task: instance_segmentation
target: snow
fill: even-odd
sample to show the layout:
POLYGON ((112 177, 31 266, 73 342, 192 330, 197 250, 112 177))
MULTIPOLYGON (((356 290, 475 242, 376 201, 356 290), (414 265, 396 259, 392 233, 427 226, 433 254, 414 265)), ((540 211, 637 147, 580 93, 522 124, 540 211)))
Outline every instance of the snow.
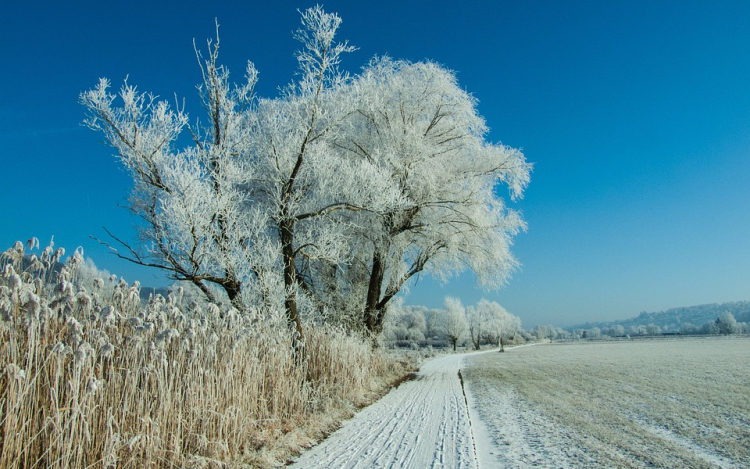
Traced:
POLYGON ((588 467, 602 467, 587 455, 585 450, 573 444, 570 433, 565 431, 541 413, 524 404, 512 390, 507 389, 492 396, 493 407, 489 414, 485 408, 478 408, 474 399, 473 411, 479 424, 482 428, 484 443, 481 447, 483 452, 479 454, 480 467, 489 468, 523 468, 530 467, 546 469, 573 467, 579 468, 588 467))
MULTIPOLYGON (((377 402, 361 411, 323 442, 302 454, 291 467, 300 469, 349 468, 466 468, 477 469, 498 467, 498 462, 510 460, 494 445, 488 426, 479 418, 484 412, 476 408, 476 400, 459 375, 465 357, 498 352, 489 350, 440 357, 426 362, 421 368, 415 379, 404 383, 377 402)), ((508 448, 523 455, 528 454, 526 439, 533 441, 530 431, 539 419, 525 423, 528 413, 521 414, 517 411, 513 400, 499 399, 493 414, 513 415, 513 427, 508 429, 508 441, 514 441, 508 448), (526 431, 517 431, 522 426, 526 431)))
POLYGON ((691 339, 558 344, 541 345, 532 349, 513 349, 504 354, 486 354, 465 359, 462 368, 476 440, 480 441, 478 430, 483 423, 490 445, 477 444, 477 453, 482 467, 517 468, 677 467, 730 468, 750 467, 750 450, 747 445, 747 417, 750 407, 746 396, 750 373, 745 365, 750 352, 750 339, 695 340, 691 339), (480 452, 481 448, 489 448, 489 454, 480 452))
POLYGON ((745 444, 748 412, 746 394, 749 371, 743 366, 750 351, 750 340, 735 340, 546 345, 531 348, 517 347, 500 354, 496 350, 444 356, 425 363, 414 380, 406 382, 347 422, 326 441, 303 454, 293 468, 486 468, 705 467, 731 468, 749 467, 750 453, 745 444))
MULTIPOLYGON (((324 468, 478 468, 471 420, 458 372, 462 359, 468 354, 457 354, 437 358, 425 363, 415 379, 404 383, 374 404, 364 409, 321 444, 304 453, 292 467, 309 469, 324 468)), ((482 439, 480 444, 485 444, 486 440, 482 439)))
POLYGON ((666 428, 651 424, 647 420, 637 417, 631 416, 632 419, 637 422, 647 431, 658 437, 663 438, 682 447, 704 461, 712 466, 722 469, 730 469, 736 467, 734 462, 708 449, 704 448, 688 439, 680 436, 666 428))

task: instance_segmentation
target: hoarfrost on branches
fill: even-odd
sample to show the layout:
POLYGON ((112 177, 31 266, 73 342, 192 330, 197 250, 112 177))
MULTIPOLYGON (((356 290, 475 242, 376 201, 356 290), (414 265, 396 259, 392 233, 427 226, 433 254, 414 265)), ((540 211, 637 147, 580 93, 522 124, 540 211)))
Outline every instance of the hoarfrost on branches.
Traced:
POLYGON ((459 299, 451 297, 446 297, 444 301, 445 306, 445 310, 443 314, 441 328, 452 345, 455 353, 457 347, 457 343, 464 337, 468 329, 468 324, 466 316, 466 310, 459 299))
POLYGON ((114 238, 126 248, 122 258, 167 271, 173 278, 193 283, 213 302, 218 287, 238 311, 261 308, 283 314, 299 345, 303 336, 302 317, 312 317, 375 334, 380 334, 390 301, 422 272, 444 279, 466 269, 473 271, 483 286, 493 288, 503 284, 518 264, 510 251, 513 236, 527 227, 520 214, 507 206, 498 189, 506 187, 512 200, 521 198, 532 169, 520 151, 487 141, 488 128, 476 108, 477 100, 459 86, 454 73, 435 63, 373 58, 358 75, 350 76, 339 69, 344 54, 355 49, 346 42, 336 42, 335 35, 342 19, 316 6, 301 13, 302 26, 294 37, 300 41, 298 78, 272 99, 253 95, 258 73, 250 62, 241 85, 230 85, 228 70, 218 63, 219 38, 209 42, 205 60, 196 47, 203 78, 199 93, 208 121, 191 125, 186 113, 125 82, 116 97, 105 78, 93 89, 81 94, 81 102, 89 110, 88 126, 103 133, 135 181, 129 208, 142 218, 140 247, 114 238), (178 149, 178 137, 187 128, 193 144, 178 149))

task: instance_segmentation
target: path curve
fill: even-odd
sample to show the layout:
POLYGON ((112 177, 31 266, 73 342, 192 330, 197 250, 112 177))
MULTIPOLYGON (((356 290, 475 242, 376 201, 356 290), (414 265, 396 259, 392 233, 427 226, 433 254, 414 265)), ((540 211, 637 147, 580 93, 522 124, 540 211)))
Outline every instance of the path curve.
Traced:
POLYGON ((291 467, 300 469, 375 468, 478 468, 472 425, 466 399, 458 372, 463 358, 469 354, 458 354, 440 357, 426 362, 417 374, 416 379, 405 382, 378 401, 357 414, 320 444, 303 453, 291 467))

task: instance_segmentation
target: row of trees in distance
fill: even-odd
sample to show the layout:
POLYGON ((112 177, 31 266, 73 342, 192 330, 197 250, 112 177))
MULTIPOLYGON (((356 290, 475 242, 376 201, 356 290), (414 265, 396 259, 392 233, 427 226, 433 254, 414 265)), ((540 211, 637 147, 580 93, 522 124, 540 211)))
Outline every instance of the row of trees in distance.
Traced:
POLYGON ((644 325, 633 325, 626 327, 620 324, 603 327, 594 326, 589 328, 574 328, 570 330, 566 330, 549 325, 538 325, 531 331, 535 338, 540 339, 562 340, 571 339, 590 339, 613 338, 670 335, 725 335, 750 334, 750 322, 738 322, 731 312, 727 311, 722 313, 714 320, 698 325, 687 322, 681 323, 675 327, 663 327, 652 323, 644 325))
POLYGON ((480 300, 476 306, 464 306, 459 299, 446 296, 443 309, 430 309, 420 306, 404 306, 401 301, 395 302, 385 323, 382 340, 388 344, 415 346, 425 345, 442 347, 449 346, 455 351, 459 345, 467 345, 478 351, 482 345, 499 346, 502 351, 507 343, 526 340, 531 338, 521 327, 521 319, 510 313, 497 303, 484 299, 480 300))
POLYGON ((446 296, 443 309, 432 309, 422 306, 405 306, 402 301, 395 301, 385 325, 381 340, 390 346, 425 347, 452 347, 455 352, 457 346, 466 346, 478 350, 484 345, 503 347, 507 343, 522 343, 532 341, 598 339, 671 335, 721 335, 750 334, 750 323, 737 321, 731 312, 723 312, 716 319, 698 326, 685 322, 677 329, 666 329, 654 324, 625 326, 617 324, 606 327, 575 328, 568 330, 548 324, 536 326, 526 331, 522 326, 520 318, 508 312, 499 304, 483 299, 475 306, 465 307, 459 299, 446 296))

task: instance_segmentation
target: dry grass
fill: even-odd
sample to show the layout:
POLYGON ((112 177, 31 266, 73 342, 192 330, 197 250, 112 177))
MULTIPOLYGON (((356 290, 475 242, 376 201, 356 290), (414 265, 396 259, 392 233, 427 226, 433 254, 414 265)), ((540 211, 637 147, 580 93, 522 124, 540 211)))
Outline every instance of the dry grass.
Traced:
POLYGON ((301 366, 294 362, 286 333, 249 316, 220 311, 218 307, 185 308, 178 298, 156 298, 143 306, 138 299, 138 285, 118 284, 104 300, 101 280, 90 292, 76 290, 71 282, 78 261, 74 255, 60 275, 49 274, 50 253, 35 266, 22 271, 23 247, 18 244, 4 255, 4 268, 0 288, 0 468, 15 468, 268 467, 278 465, 300 449, 325 435, 357 407, 371 401, 407 372, 404 366, 372 350, 368 342, 336 330, 310 327, 306 338, 307 359, 301 366))
POLYGON ((595 467, 608 464, 617 467, 749 467, 750 463, 750 371, 747 364, 750 353, 750 340, 742 337, 560 344, 548 344, 520 349, 504 354, 488 354, 471 359, 464 374, 488 415, 487 419, 503 425, 502 416, 493 414, 493 401, 498 395, 510 392, 520 400, 519 406, 542 414, 556 424, 551 441, 563 434, 568 447, 578 446, 595 467))

